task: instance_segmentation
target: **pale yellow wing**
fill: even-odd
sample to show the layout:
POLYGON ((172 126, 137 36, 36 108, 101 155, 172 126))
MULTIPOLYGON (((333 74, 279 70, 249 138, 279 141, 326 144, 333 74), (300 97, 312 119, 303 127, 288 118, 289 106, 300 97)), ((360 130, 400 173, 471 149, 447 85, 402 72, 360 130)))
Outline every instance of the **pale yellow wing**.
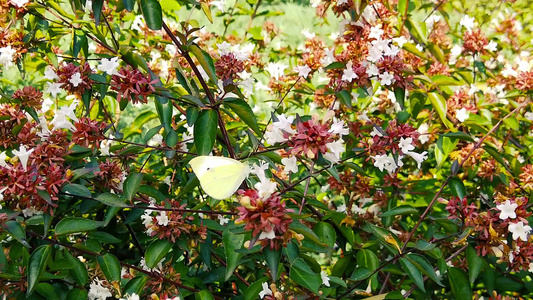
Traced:
POLYGON ((228 198, 236 192, 239 187, 249 174, 249 166, 233 159, 224 157, 208 156, 200 156, 191 160, 190 164, 199 181, 202 188, 208 195, 215 199, 219 200, 228 198))

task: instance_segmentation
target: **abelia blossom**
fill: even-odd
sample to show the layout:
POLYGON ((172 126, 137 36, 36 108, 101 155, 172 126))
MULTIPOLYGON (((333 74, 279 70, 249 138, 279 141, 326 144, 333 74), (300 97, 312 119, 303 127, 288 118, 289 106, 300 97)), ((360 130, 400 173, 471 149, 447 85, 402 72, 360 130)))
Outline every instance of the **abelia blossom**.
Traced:
POLYGON ((137 69, 132 69, 130 65, 119 70, 118 75, 113 75, 111 82, 111 89, 117 92, 117 101, 121 101, 123 99, 130 101, 134 104, 141 102, 142 103, 147 103, 147 97, 156 91, 154 85, 158 80, 156 79, 151 81, 149 77, 143 74, 137 69))
POLYGON ((521 222, 514 223, 510 223, 508 228, 510 233, 512 233, 512 237, 514 240, 518 240, 527 241, 528 239, 528 235, 531 231, 532 229, 529 225, 525 225, 524 222, 520 221, 521 222))
POLYGON ((501 220, 505 220, 509 218, 513 218, 512 219, 516 218, 516 213, 515 211, 518 206, 518 204, 517 203, 513 203, 512 204, 510 200, 508 200, 503 203, 496 206, 497 209, 501 211, 499 217, 501 220))

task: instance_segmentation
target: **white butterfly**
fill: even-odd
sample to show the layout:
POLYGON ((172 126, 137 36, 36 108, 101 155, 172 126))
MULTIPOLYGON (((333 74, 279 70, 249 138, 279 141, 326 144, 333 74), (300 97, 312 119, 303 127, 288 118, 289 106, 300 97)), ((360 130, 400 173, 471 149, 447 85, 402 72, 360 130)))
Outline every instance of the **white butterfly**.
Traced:
POLYGON ((191 160, 190 164, 199 181, 202 188, 212 198, 220 200, 229 198, 234 194, 245 179, 246 179, 250 172, 249 166, 246 164, 230 158, 217 156, 198 156, 191 160))

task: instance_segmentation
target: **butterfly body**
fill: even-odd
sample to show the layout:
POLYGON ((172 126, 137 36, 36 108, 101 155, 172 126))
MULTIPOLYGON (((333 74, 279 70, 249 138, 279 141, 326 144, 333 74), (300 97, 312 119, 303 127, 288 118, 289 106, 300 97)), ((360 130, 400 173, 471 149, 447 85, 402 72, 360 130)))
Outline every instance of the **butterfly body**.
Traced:
POLYGON ((190 164, 199 181, 202 188, 212 198, 220 200, 229 198, 234 194, 245 179, 246 179, 250 172, 249 166, 246 164, 231 158, 215 156, 198 156, 190 161, 190 164))

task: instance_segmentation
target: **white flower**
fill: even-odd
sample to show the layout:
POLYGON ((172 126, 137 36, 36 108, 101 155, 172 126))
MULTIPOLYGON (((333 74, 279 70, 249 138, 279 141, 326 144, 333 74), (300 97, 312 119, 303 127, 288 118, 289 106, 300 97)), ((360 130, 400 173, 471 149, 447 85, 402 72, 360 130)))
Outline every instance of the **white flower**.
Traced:
POLYGON ((344 143, 342 139, 340 139, 334 142, 327 143, 326 146, 329 151, 325 155, 324 153, 324 158, 328 160, 333 163, 335 163, 339 162, 341 154, 345 151, 344 143))
POLYGON ((218 0, 210 2, 210 4, 217 7, 221 12, 225 12, 226 8, 226 0, 218 0))
POLYGON ((528 233, 533 229, 528 225, 524 225, 523 221, 516 223, 510 223, 508 227, 509 233, 510 231, 513 235, 512 236, 514 240, 518 240, 519 238, 523 241, 527 241, 527 237, 528 233))
POLYGON ((511 203, 510 200, 506 200, 505 202, 501 204, 496 206, 497 209, 500 210, 500 214, 499 218, 502 220, 506 220, 508 218, 512 218, 512 219, 516 218, 516 214, 515 211, 519 204, 515 203, 511 203))
POLYGON ((383 56, 383 52, 381 48, 376 45, 373 45, 373 46, 369 48, 369 53, 367 59, 368 61, 372 62, 376 62, 382 58, 383 56))
POLYGON ((412 145, 413 143, 413 139, 410 137, 405 139, 402 137, 401 139, 400 137, 399 147, 402 151, 404 153, 415 149, 416 148, 412 145))
POLYGON ((265 138, 268 144, 272 145, 278 143, 282 143, 288 140, 284 136, 284 132, 291 134, 295 134, 297 132, 290 126, 294 120, 294 116, 287 117, 282 114, 277 117, 278 121, 273 122, 272 124, 268 126, 267 130, 265 133, 265 138))
POLYGON ((377 135, 379 137, 383 137, 383 134, 375 127, 373 127, 373 131, 369 134, 373 137, 377 135))
POLYGON ((347 4, 348 2, 348 0, 337 0, 336 6, 340 6, 344 4, 347 4))
POLYGON ((90 285, 90 289, 88 295, 88 299, 91 300, 105 300, 109 297, 112 297, 112 294, 109 289, 103 286, 102 281, 97 278, 95 278, 95 279, 90 285))
POLYGON ((60 111, 58 111, 54 117, 50 124, 54 126, 53 128, 54 130, 59 129, 66 129, 71 131, 75 131, 76 129, 74 125, 67 119, 65 114, 60 111))
POLYGON ((484 48, 485 49, 492 52, 496 52, 497 50, 497 43, 495 41, 491 40, 484 48))
POLYGON ((420 135, 418 138, 418 139, 422 145, 429 141, 429 136, 428 132, 429 126, 427 123, 422 123, 418 129, 418 133, 419 131, 420 135))
POLYGON ((50 110, 51 106, 55 103, 49 98, 45 98, 42 103, 42 107, 41 110, 44 114, 45 113, 50 110))
POLYGON ((340 204, 342 205, 338 205, 336 211, 339 212, 346 212, 347 207, 346 206, 345 204, 340 204))
POLYGON ((103 58, 97 68, 98 70, 106 73, 109 75, 116 75, 122 77, 123 77, 123 75, 119 74, 117 70, 120 64, 118 62, 118 57, 114 57, 110 59, 103 58))
POLYGON ((375 76, 379 75, 379 69, 376 65, 372 64, 367 68, 366 72, 369 77, 375 76))
POLYGON ((230 220, 227 218, 221 215, 218 215, 217 217, 219 221, 219 224, 223 226, 226 224, 228 224, 230 220))
POLYGON ((275 239, 276 237, 274 230, 272 230, 268 232, 261 232, 261 233, 258 239, 275 239))
POLYGON ((127 294, 125 298, 120 298, 120 300, 140 300, 140 299, 139 295, 138 295, 134 293, 132 294, 127 294))
POLYGON ((456 117, 458 121, 462 123, 468 119, 469 118, 469 114, 466 108, 462 108, 458 110, 456 110, 456 117))
POLYGON ((307 78, 310 72, 311 72, 311 68, 307 65, 302 65, 304 66, 295 66, 293 70, 298 73, 298 76, 305 78, 307 78))
POLYGON ((15 156, 18 157, 19 160, 22 165, 24 170, 26 171, 27 169, 27 164, 29 157, 31 154, 35 149, 33 149, 27 150, 25 146, 23 145, 21 145, 19 149, 20 150, 14 150, 12 151, 15 156))
POLYGON ((308 39, 312 39, 315 38, 316 34, 314 32, 310 32, 306 29, 304 29, 300 32, 308 39))
POLYGON ((394 81, 394 76, 390 73, 389 72, 379 75, 379 77, 381 85, 388 85, 392 84, 395 80, 394 81))
POLYGON ((384 54, 385 56, 394 57, 400 52, 400 48, 396 46, 392 45, 393 46, 389 46, 384 52, 384 54))
POLYGON ((425 22, 427 26, 428 29, 433 27, 434 24, 439 22, 441 18, 441 17, 435 14, 433 14, 433 15, 427 18, 425 22))
POLYGON ((382 39, 381 38, 381 35, 385 32, 382 29, 376 26, 372 27, 368 36, 369 39, 374 38, 378 40, 382 39))
POLYGON ((31 217, 35 215, 39 215, 43 214, 43 212, 38 210, 35 207, 31 206, 33 207, 26 208, 22 210, 23 215, 26 219, 27 218, 31 217))
POLYGON ((156 134, 151 138, 150 139, 147 144, 153 147, 161 145, 163 141, 163 137, 160 133, 156 134))
POLYGON ((295 173, 299 172, 298 171, 297 161, 296 156, 290 156, 292 157, 284 158, 281 161, 284 166, 284 173, 287 174, 290 172, 295 173))
POLYGON ((45 93, 47 93, 51 94, 51 96, 55 98, 62 90, 61 85, 63 84, 59 83, 55 83, 47 82, 47 87, 45 91, 45 93))
POLYGON ((45 79, 51 80, 55 80, 59 79, 58 75, 55 72, 51 66, 47 66, 45 69, 44 76, 45 79))
POLYGON ((327 131, 334 134, 338 134, 341 136, 347 135, 349 134, 349 130, 345 125, 345 121, 343 120, 339 120, 335 118, 333 119, 333 123, 331 126, 330 130, 327 131))
POLYGON ((421 152, 423 153, 419 153, 408 151, 403 153, 413 158, 417 162, 418 166, 418 169, 420 169, 421 165, 422 162, 427 159, 427 151, 421 152))
POLYGON ((378 155, 374 156, 370 156, 375 160, 374 165, 374 166, 380 169, 380 171, 383 171, 386 166, 386 165, 390 164, 390 160, 388 156, 386 155, 378 155))
POLYGON ((474 22, 475 22, 475 18, 473 17, 469 17, 468 15, 464 15, 460 22, 460 25, 464 27, 465 27, 466 30, 469 31, 473 29, 475 25, 474 22))
POLYGON ((7 165, 6 160, 7 156, 5 151, 1 152, 0 153, 0 167, 7 167, 7 165))
POLYGON ((321 273, 322 284, 323 284, 328 287, 330 287, 330 282, 329 284, 330 279, 325 271, 322 270, 321 273))
POLYGON ((30 1, 28 0, 10 0, 11 3, 17 7, 20 8, 22 7, 30 1))
POLYGON ((156 216, 156 218, 158 225, 163 226, 167 226, 169 222, 169 219, 167 215, 166 211, 160 211, 160 215, 158 216, 156 216))
POLYGON ((7 67, 11 66, 14 58, 15 53, 16 55, 16 50, 11 47, 9 44, 8 46, 0 48, 0 64, 5 65, 3 66, 7 67))
POLYGON ((353 66, 351 61, 346 64, 346 68, 343 72, 343 74, 341 80, 346 82, 350 82, 355 79, 359 77, 358 76, 353 70, 353 66))
POLYGON ((415 47, 418 51, 423 52, 424 52, 424 49, 422 45, 421 44, 417 44, 415 47))
POLYGON ((81 73, 79 72, 77 72, 73 74, 69 80, 69 81, 73 86, 74 87, 78 87, 81 82, 82 84, 83 80, 81 78, 81 73))
POLYGON ((265 199, 269 197, 277 190, 277 186, 276 183, 269 179, 265 177, 254 185, 254 187, 258 192, 258 196, 261 198, 265 199))
POLYGON ((277 63, 271 62, 267 64, 267 65, 265 68, 266 72, 267 70, 271 76, 277 80, 282 76, 284 75, 284 71, 288 66, 281 63, 275 62, 277 63))
POLYGON ((402 48, 404 44, 408 42, 408 40, 403 36, 401 36, 397 38, 392 38, 393 42, 397 44, 399 48, 402 48))
POLYGON ((273 296, 271 295, 273 295, 272 291, 269 287, 268 283, 267 282, 263 282, 265 283, 262 283, 262 290, 259 294, 260 298, 262 299, 267 295, 273 296))

